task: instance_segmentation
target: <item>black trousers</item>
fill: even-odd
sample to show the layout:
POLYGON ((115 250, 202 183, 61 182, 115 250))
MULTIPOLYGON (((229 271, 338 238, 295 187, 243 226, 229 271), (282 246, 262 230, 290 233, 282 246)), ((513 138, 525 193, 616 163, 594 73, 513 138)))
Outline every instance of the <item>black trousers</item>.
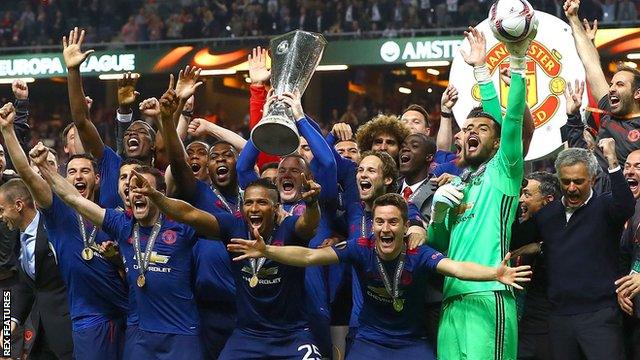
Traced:
POLYGON ((518 360, 547 360, 551 359, 551 354, 549 340, 549 333, 541 334, 537 334, 519 333, 518 338, 518 351, 517 356, 518 360))
POLYGON ((583 359, 594 360, 612 360, 625 359, 622 320, 622 315, 616 307, 609 307, 594 312, 572 315, 549 315, 549 336, 552 358, 559 360, 579 360, 583 359))

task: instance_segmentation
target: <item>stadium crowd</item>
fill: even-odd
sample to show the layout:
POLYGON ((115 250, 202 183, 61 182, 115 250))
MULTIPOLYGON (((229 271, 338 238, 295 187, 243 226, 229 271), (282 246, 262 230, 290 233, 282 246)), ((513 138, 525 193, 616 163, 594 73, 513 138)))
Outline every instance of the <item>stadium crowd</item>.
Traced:
MULTIPOLYGON (((399 31, 474 26, 485 18, 490 5, 490 1, 478 0, 335 0, 330 1, 296 0, 247 0, 243 1, 221 0, 114 0, 110 1, 90 0, 21 0, 1 2, 0 7, 0 45, 4 47, 11 46, 56 45, 71 24, 87 29, 87 43, 131 42, 208 38, 220 38, 274 35, 298 29, 323 33, 327 35, 349 33, 359 36, 396 36, 399 31)), ((587 0, 582 3, 581 18, 596 19, 603 23, 636 21, 640 3, 635 0, 587 0)), ((561 2, 550 0, 531 1, 535 8, 563 18, 561 2)))
POLYGON ((352 109, 332 120, 326 132, 304 111, 300 94, 271 92, 266 49, 255 48, 249 56, 250 93, 247 129, 229 129, 193 115, 201 69, 189 67, 169 77, 164 94, 138 94, 140 78, 125 73, 117 85, 115 119, 94 121, 111 113, 86 97, 79 68, 92 51, 85 46, 90 33, 77 27, 61 35, 67 75, 69 109, 54 109, 70 115, 70 124, 57 119, 62 146, 59 152, 44 144, 30 118, 38 102, 24 81, 12 83, 13 100, 0 107, 0 285, 4 304, 10 304, 10 338, 3 338, 3 357, 36 359, 345 359, 453 359, 640 359, 640 296, 640 202, 640 71, 621 67, 608 82, 596 50, 578 14, 580 0, 566 0, 561 7, 572 29, 590 90, 603 113, 595 136, 587 132, 579 109, 586 84, 570 80, 565 91, 568 145, 556 156, 554 172, 525 172, 524 162, 535 127, 525 100, 525 56, 534 35, 508 44, 510 69, 501 74, 509 85, 508 103, 504 115, 487 66, 485 36, 472 26, 464 33, 471 47, 462 54, 478 85, 482 102, 469 113, 458 132, 452 111, 459 92, 450 84, 441 95, 437 128, 422 105, 411 104, 398 114, 369 115, 352 109), (300 147, 292 154, 279 157, 261 152, 247 134, 278 104, 285 104, 299 135, 300 147))

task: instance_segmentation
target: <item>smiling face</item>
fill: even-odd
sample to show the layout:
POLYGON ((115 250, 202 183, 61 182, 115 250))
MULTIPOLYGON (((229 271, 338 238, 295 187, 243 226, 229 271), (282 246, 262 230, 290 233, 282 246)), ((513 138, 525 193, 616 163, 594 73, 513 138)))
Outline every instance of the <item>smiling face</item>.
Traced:
POLYGON ((293 156, 290 156, 283 159, 278 166, 278 174, 276 180, 276 184, 280 193, 281 201, 284 203, 294 203, 301 199, 302 190, 302 175, 304 172, 308 179, 310 179, 308 168, 301 158, 293 156))
POLYGON ((340 156, 344 158, 349 159, 357 163, 360 161, 360 154, 357 142, 350 140, 340 141, 340 142, 336 143, 334 147, 340 156))
POLYGON ((218 143, 211 147, 209 155, 208 171, 211 180, 216 187, 224 189, 225 188, 236 185, 236 165, 237 155, 234 148, 230 145, 225 143, 218 143))
POLYGON ((124 150, 126 158, 132 158, 144 161, 150 159, 152 156, 154 151, 155 145, 148 125, 143 124, 141 121, 134 121, 125 132, 123 138, 124 150))
POLYGON ((397 254, 401 250, 403 243, 407 225, 403 219, 400 209, 393 205, 384 205, 375 207, 373 218, 373 231, 376 241, 376 250, 381 257, 392 257, 397 254))
POLYGON ((590 195, 594 179, 589 176, 587 166, 582 163, 578 163, 568 166, 564 166, 558 169, 558 175, 560 182, 562 192, 564 196, 564 201, 569 208, 577 208, 586 202, 590 195))
POLYGON ((640 151, 637 150, 630 153, 625 161, 623 173, 633 195, 636 200, 640 198, 640 151))
MULTIPOLYGON (((129 190, 129 201, 135 219, 142 223, 147 224, 152 221, 159 213, 159 208, 150 201, 148 197, 129 190)), ((149 183, 152 187, 157 189, 157 185, 155 177, 152 174, 146 173, 141 174, 149 183)), ((136 177, 132 177, 129 186, 131 190, 139 187, 138 181, 136 177)))
POLYGON ((273 229, 274 224, 279 205, 277 201, 277 195, 274 190, 266 188, 262 186, 251 186, 245 190, 243 201, 242 212, 245 221, 253 228, 258 228, 258 231, 264 236, 273 229))
POLYGON ((9 201, 6 196, 2 193, 0 193, 0 221, 4 222, 10 230, 18 229, 21 220, 21 216, 19 210, 22 205, 19 199, 13 202, 9 201))
POLYGON ((424 140, 420 135, 409 135, 403 142, 400 152, 399 162, 400 166, 399 167, 400 173, 404 176, 418 172, 422 170, 427 171, 434 154, 429 151, 426 140, 424 140))
POLYGON ((383 172, 383 164, 381 159, 374 155, 369 155, 362 159, 357 169, 356 178, 358 188, 361 200, 371 204, 377 197, 386 193, 386 188, 392 182, 392 178, 385 178, 383 172))
POLYGON ((467 119, 463 128, 461 136, 462 151, 465 163, 470 166, 475 167, 479 166, 491 158, 499 147, 499 140, 498 135, 495 129, 493 120, 483 117, 476 117, 467 119))
POLYGON ((390 134, 386 133, 378 133, 374 138, 371 150, 387 152, 392 158, 397 159, 398 154, 399 150, 399 144, 396 138, 390 134))
POLYGON ((91 160, 83 158, 73 158, 67 165, 66 177, 67 181, 73 185, 84 198, 93 200, 95 192, 99 185, 99 177, 96 173, 91 161, 91 160))
POLYGON ((427 120, 422 113, 414 110, 410 110, 402 114, 401 121, 404 124, 410 129, 412 134, 418 133, 422 133, 428 136, 429 134, 429 128, 427 122, 427 120))
POLYGON ((631 113, 639 100, 640 100, 640 90, 633 87, 633 80, 634 76, 631 72, 622 70, 617 72, 612 78, 609 90, 610 112, 616 116, 625 116, 631 113))
POLYGON ((200 142, 193 142, 187 146, 186 151, 188 159, 188 163, 196 178, 202 181, 206 181, 208 177, 209 148, 204 144, 200 142))

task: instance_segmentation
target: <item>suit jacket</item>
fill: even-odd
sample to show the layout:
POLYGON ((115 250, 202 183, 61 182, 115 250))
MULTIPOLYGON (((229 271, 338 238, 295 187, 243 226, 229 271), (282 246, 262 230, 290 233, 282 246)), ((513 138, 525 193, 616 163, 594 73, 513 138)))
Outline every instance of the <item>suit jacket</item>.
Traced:
POLYGON ((35 336, 38 337, 43 329, 46 342, 51 350, 56 354, 59 359, 72 359, 73 347, 71 332, 71 322, 66 287, 59 272, 56 256, 49 244, 46 230, 44 226, 44 218, 41 217, 38 226, 35 248, 35 280, 31 279, 19 265, 19 283, 14 287, 11 305, 11 315, 23 324, 31 312, 31 319, 36 332, 35 336))
MULTIPOLYGON (((426 223, 430 222, 432 199, 437 187, 428 180, 432 177, 428 177, 408 199, 419 209, 422 216, 426 223)), ((441 302, 443 296, 442 292, 444 277, 436 273, 432 273, 427 285, 429 285, 425 296, 425 302, 428 304, 433 304, 441 302)), ((400 195, 402 193, 402 185, 404 182, 404 178, 400 178, 398 187, 400 195)))

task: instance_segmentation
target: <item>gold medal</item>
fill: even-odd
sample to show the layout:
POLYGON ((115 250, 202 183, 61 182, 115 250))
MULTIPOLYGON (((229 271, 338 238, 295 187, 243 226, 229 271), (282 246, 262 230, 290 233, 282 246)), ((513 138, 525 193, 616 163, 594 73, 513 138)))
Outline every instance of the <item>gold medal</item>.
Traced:
POLYGON ((81 254, 82 258, 86 261, 90 261, 93 257, 93 250, 88 247, 85 247, 81 252, 81 254))
POLYGON ((141 288, 145 286, 146 281, 145 276, 141 274, 137 278, 136 284, 137 282, 137 286, 141 288))
POLYGON ((249 286, 252 288, 256 287, 258 284, 258 279, 257 275, 253 275, 250 280, 249 282, 249 286))
POLYGON ((395 298, 393 301, 393 307, 396 312, 401 312, 403 309, 403 300, 398 298, 395 298))

